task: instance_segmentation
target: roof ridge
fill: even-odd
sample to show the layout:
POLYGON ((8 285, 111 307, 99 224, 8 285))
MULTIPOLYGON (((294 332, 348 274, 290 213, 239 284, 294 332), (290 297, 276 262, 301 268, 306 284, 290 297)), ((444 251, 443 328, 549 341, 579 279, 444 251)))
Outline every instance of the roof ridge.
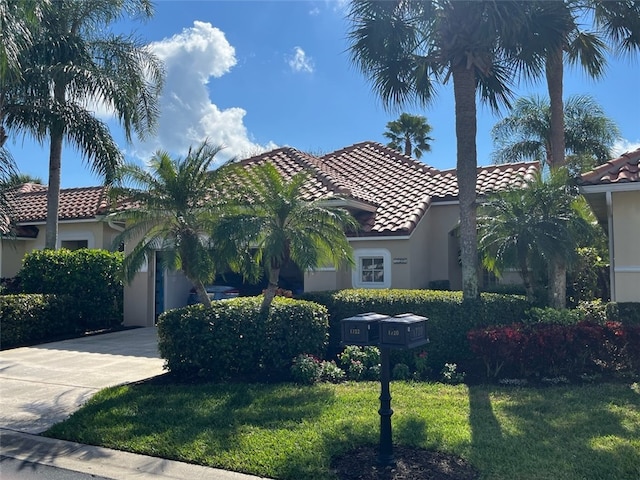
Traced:
POLYGON ((440 170, 426 163, 405 154, 401 151, 391 148, 375 141, 362 141, 332 152, 326 154, 321 157, 321 159, 331 156, 338 156, 353 151, 360 147, 368 147, 373 146, 376 148, 384 150, 389 154, 391 158, 396 157, 401 161, 410 165, 420 171, 427 173, 439 173, 440 170))

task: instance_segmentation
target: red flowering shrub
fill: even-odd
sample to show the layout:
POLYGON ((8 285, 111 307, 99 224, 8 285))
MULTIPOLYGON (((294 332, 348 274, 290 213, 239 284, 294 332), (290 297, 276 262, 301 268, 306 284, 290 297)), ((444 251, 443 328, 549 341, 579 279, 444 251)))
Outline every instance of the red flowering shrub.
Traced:
POLYGON ((514 375, 518 376, 555 377, 562 375, 575 376, 586 373, 616 373, 626 371, 640 373, 640 325, 628 326, 618 322, 607 322, 603 325, 586 322, 582 322, 572 325, 546 324, 542 323, 530 325, 517 324, 484 328, 470 331, 467 336, 471 351, 484 362, 488 377, 514 375))

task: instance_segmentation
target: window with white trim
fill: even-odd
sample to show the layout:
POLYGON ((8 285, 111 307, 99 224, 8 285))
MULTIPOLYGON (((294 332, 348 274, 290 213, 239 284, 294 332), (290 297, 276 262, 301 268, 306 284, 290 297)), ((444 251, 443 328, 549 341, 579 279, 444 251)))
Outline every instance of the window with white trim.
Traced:
POLYGON ((358 288, 389 288, 391 285, 391 257, 389 251, 385 249, 360 249, 354 251, 355 263, 355 267, 352 274, 352 279, 353 287, 358 288))

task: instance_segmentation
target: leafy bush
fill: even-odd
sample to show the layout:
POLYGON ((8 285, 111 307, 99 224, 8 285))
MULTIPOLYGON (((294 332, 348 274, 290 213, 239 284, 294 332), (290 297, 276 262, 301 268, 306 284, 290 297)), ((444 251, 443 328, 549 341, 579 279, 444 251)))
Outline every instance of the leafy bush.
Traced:
POLYGON ((409 366, 403 363, 398 363, 394 365, 391 375, 394 380, 407 380, 411 378, 411 372, 409 366))
POLYGON ((60 250, 37 250, 25 255, 20 275, 24 293, 58 294, 71 296, 79 313, 77 331, 88 331, 115 327, 123 322, 123 285, 119 276, 123 258, 123 253, 100 250, 81 249, 74 251, 62 249, 60 250))
POLYGON ((633 302, 621 303, 612 302, 607 305, 608 319, 615 321, 619 321, 627 325, 640 325, 640 302, 633 302))
POLYGON ((199 304, 165 312, 159 317, 158 328, 160 353, 170 371, 183 377, 210 380, 222 380, 243 377, 263 378, 275 380, 289 378, 292 359, 303 353, 321 357, 326 347, 328 322, 326 307, 309 302, 277 297, 267 314, 260 314, 260 297, 243 297, 215 303, 209 308, 199 304))
MULTIPOLYGON (((464 367, 468 371, 468 364, 476 361, 470 350, 466 335, 469 330, 490 325, 510 324, 525 319, 526 311, 532 306, 521 296, 482 293, 480 301, 474 302, 463 301, 461 292, 392 289, 384 290, 351 289, 333 292, 312 292, 304 294, 304 298, 327 306, 330 317, 328 359, 341 352, 341 337, 340 320, 361 313, 374 311, 381 314, 392 315, 411 312, 428 318, 427 327, 430 342, 427 346, 408 351, 392 351, 392 363, 405 363, 412 369, 418 370, 414 364, 418 355, 426 350, 428 355, 422 358, 421 372, 439 372, 445 363, 455 363, 464 367)), ((350 376, 349 368, 343 367, 350 376)))
POLYGON ((321 361, 312 355, 304 354, 299 354, 293 361, 291 368, 291 377, 295 382, 303 384, 314 384, 320 381, 322 373, 322 368, 321 361))
POLYGON ((576 377, 586 374, 627 372, 638 374, 640 362, 640 326, 608 321, 603 325, 583 321, 572 325, 548 323, 527 324, 519 323, 506 326, 489 327, 470 331, 468 337, 471 349, 485 364, 488 377, 510 376, 557 377, 566 375, 576 377))
POLYGON ((37 343, 58 336, 75 332, 75 318, 72 299, 64 296, 35 294, 20 294, 16 295, 0 295, 0 315, 1 347, 6 348, 37 343))
POLYGON ((535 307, 530 310, 529 311, 524 323, 532 324, 536 324, 540 323, 544 324, 567 325, 573 325, 584 319, 584 313, 576 310, 562 309, 556 309, 549 307, 541 308, 535 307))
POLYGON ((338 356, 340 364, 345 371, 348 379, 353 380, 375 380, 379 378, 380 370, 380 352, 378 348, 373 346, 363 346, 365 347, 351 345, 345 347, 342 353, 338 356))

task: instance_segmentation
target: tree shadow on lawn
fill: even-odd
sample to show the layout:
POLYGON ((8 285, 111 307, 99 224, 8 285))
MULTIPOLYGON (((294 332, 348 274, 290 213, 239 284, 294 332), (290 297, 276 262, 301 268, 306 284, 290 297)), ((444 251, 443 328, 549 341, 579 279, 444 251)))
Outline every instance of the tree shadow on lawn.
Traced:
POLYGON ((229 468, 225 461, 226 454, 237 459, 238 452, 248 450, 239 443, 245 442, 247 431, 295 429, 302 421, 312 421, 320 415, 325 404, 334 400, 332 390, 290 386, 240 383, 233 384, 171 385, 143 385, 116 387, 99 392, 88 404, 66 421, 53 427, 44 435, 91 444, 100 445, 177 460, 225 468, 229 468), (221 463, 210 464, 214 456, 221 463))
POLYGON ((605 384, 585 387, 575 386, 534 389, 518 389, 510 392, 508 388, 485 386, 470 386, 469 392, 472 439, 470 461, 482 471, 484 477, 493 479, 540 478, 629 480, 640 478, 640 395, 630 388, 626 391, 605 384))

